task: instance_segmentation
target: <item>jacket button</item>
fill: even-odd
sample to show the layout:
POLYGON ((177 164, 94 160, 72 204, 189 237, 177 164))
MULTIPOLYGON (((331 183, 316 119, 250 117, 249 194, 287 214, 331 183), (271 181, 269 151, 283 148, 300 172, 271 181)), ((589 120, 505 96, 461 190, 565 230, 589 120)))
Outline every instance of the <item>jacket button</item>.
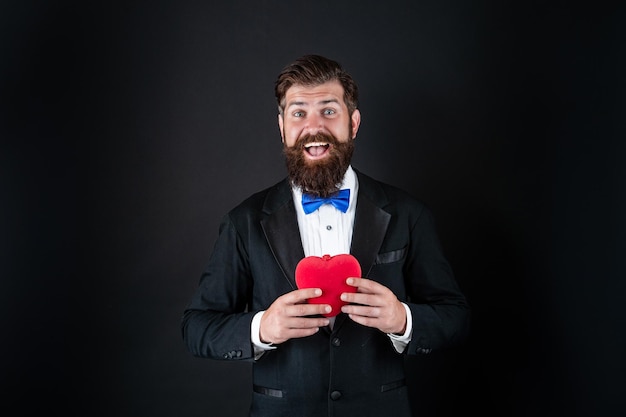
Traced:
POLYGON ((334 337, 336 338, 333 338, 331 342, 333 346, 338 347, 341 345, 341 342, 339 338, 338 337, 334 337))
POLYGON ((330 398, 335 401, 340 399, 342 395, 341 392, 337 391, 334 391, 330 394, 330 398))

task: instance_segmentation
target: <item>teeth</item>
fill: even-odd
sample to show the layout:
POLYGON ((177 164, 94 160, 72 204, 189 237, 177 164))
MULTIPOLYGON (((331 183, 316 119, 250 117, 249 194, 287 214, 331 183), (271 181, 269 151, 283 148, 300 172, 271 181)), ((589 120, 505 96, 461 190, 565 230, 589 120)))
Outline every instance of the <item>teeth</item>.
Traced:
POLYGON ((326 146, 329 144, 325 142, 313 142, 305 145, 306 149, 307 148, 315 146, 326 146))

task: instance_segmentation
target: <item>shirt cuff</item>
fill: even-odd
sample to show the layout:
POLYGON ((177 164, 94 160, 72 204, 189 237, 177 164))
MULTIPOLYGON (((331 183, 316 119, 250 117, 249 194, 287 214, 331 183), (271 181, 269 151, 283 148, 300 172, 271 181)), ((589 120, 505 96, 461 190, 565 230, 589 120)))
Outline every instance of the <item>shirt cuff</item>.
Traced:
POLYGON ((265 311, 260 311, 254 315, 251 325, 251 340, 253 345, 254 351, 255 360, 259 359, 265 351, 276 349, 276 345, 264 343, 260 340, 260 325, 261 319, 265 311))
POLYGON ((406 321, 407 319, 405 334, 399 335, 389 333, 387 334, 391 341, 394 347, 398 353, 402 353, 408 344, 411 340, 412 336, 412 316, 410 308, 405 303, 401 303, 405 309, 406 313, 406 321))

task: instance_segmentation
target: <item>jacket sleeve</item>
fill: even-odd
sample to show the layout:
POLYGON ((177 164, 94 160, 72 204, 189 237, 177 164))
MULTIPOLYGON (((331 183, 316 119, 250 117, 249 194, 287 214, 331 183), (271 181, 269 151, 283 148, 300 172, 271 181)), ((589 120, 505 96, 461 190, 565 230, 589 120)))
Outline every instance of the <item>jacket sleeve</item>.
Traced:
POLYGON ((424 207, 413 226, 411 232, 409 255, 404 269, 405 279, 407 286, 408 305, 412 313, 413 329, 412 338, 406 350, 406 354, 424 354, 436 349, 452 347, 461 343, 467 336, 469 329, 470 308, 456 281, 451 268, 443 253, 435 228, 433 217, 429 209, 424 207))
POLYGON ((191 301, 184 312, 182 320, 182 335, 188 349, 194 356, 216 359, 233 360, 250 359, 254 356, 250 338, 251 323, 255 312, 247 312, 247 299, 253 289, 248 264, 248 254, 228 214, 220 223, 219 234, 209 261, 200 279, 199 285, 191 301))

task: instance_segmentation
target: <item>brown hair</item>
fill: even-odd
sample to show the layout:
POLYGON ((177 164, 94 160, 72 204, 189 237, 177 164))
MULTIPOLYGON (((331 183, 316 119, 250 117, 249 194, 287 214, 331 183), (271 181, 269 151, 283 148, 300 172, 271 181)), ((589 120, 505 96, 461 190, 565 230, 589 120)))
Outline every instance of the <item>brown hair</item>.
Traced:
POLYGON ((315 86, 334 80, 339 81, 344 90, 344 101, 351 115, 358 106, 358 88, 351 76, 341 66, 338 62, 318 55, 306 55, 299 58, 295 61, 284 68, 277 78, 275 85, 275 93, 280 113, 283 113, 285 105, 285 95, 288 89, 294 85, 315 86))

